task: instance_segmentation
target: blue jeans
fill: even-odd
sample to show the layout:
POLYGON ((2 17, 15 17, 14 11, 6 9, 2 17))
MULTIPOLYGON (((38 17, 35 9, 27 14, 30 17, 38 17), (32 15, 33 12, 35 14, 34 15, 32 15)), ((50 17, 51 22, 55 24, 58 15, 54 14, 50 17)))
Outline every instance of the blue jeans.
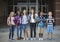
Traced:
POLYGON ((22 24, 19 24, 17 27, 17 37, 21 37, 22 35, 22 24))
POLYGON ((13 39, 15 27, 13 24, 11 27, 10 25, 9 34, 9 39, 13 39))

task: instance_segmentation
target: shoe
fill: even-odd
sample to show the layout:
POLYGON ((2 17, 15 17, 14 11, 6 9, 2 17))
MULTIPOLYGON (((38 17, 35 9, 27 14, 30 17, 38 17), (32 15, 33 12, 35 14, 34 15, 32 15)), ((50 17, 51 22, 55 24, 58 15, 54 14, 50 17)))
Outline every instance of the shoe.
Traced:
POLYGON ((22 40, 27 40, 25 38, 22 40))
POLYGON ((11 41, 11 39, 8 40, 11 41))
POLYGON ((41 40, 41 38, 38 39, 41 40))
POLYGON ((43 40, 43 38, 40 39, 43 40))
POLYGON ((25 38, 19 37, 20 40, 23 39, 25 38))
POLYGON ((19 36, 17 39, 18 40, 20 40, 19 36))
POLYGON ((33 38, 30 39, 33 40, 33 38))
POLYGON ((26 40, 29 40, 29 38, 26 38, 26 40))

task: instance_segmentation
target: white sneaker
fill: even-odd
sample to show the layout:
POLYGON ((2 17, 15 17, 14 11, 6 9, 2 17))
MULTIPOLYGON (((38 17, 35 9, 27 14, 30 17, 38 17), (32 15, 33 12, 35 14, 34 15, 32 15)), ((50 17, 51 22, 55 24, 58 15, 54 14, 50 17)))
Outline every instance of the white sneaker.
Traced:
POLYGON ((38 39, 41 40, 41 38, 38 39))
POLYGON ((33 40, 33 38, 30 39, 33 40))
POLYGON ((26 40, 29 40, 29 38, 26 38, 26 40))
POLYGON ((26 38, 22 39, 25 40, 25 39, 26 38))
POLYGON ((43 38, 40 39, 43 40, 43 38))

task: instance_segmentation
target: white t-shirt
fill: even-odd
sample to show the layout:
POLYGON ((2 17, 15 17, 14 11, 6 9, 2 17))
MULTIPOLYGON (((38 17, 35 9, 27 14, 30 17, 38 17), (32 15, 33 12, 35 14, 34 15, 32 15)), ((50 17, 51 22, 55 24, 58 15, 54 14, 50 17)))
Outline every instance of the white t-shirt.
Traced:
POLYGON ((34 20, 33 15, 31 15, 31 20, 30 21, 31 23, 35 23, 35 18, 34 20))

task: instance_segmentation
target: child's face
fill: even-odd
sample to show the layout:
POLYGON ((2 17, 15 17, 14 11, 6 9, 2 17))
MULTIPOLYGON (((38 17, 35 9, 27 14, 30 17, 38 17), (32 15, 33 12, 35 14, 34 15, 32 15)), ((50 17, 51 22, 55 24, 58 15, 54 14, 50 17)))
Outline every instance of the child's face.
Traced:
POLYGON ((25 10, 23 12, 26 16, 27 11, 25 10))
POLYGON ((31 11, 32 15, 34 12, 33 8, 31 11))
POLYGON ((43 16, 43 12, 40 12, 40 16, 43 16))
POLYGON ((14 16, 14 12, 11 12, 11 16, 13 17, 14 16))
POLYGON ((21 12, 17 11, 18 15, 20 15, 20 13, 21 12))
POLYGON ((48 15, 51 16, 52 16, 52 12, 49 12, 48 15))

